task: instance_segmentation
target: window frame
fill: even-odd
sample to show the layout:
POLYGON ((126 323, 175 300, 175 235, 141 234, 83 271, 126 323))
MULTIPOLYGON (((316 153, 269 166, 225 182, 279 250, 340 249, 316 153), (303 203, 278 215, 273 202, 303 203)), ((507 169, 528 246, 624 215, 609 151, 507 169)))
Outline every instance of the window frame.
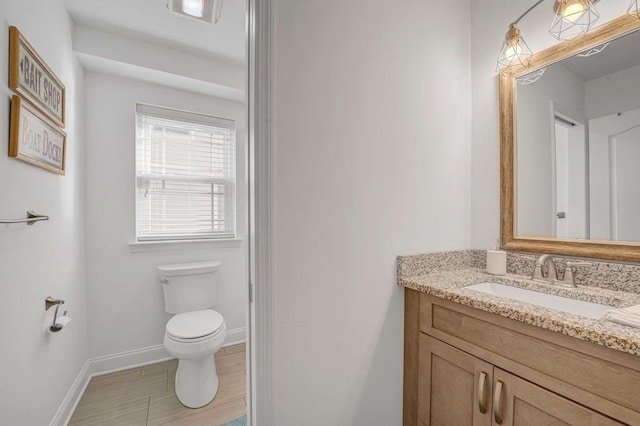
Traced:
MULTIPOLYGON (((183 243, 232 242, 240 241, 237 235, 237 185, 238 181, 237 170, 237 125, 236 120, 212 115, 138 102, 135 107, 134 122, 134 228, 135 242, 129 246, 148 246, 158 244, 170 246, 183 243), (221 182, 211 182, 212 187, 217 184, 222 184, 226 187, 224 197, 225 203, 225 217, 231 217, 234 222, 230 232, 220 233, 180 234, 151 236, 140 236, 138 220, 140 212, 138 206, 139 177, 138 164, 138 118, 140 114, 153 117, 186 123, 199 124, 226 129, 231 131, 231 140, 233 176, 232 180, 221 179, 221 182)), ((214 212, 212 205, 212 220, 214 212)), ((184 181, 191 181, 185 177, 184 181)), ((155 179, 149 178, 149 182, 155 179)), ((198 177, 192 180, 197 181, 198 177)))

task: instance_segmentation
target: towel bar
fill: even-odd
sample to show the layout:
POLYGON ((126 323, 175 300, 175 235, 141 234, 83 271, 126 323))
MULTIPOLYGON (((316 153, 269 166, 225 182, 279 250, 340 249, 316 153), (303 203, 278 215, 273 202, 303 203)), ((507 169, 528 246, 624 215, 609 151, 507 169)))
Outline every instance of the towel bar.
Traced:
POLYGON ((30 226, 37 222, 49 220, 49 216, 43 215, 38 214, 32 211, 27 211, 27 218, 23 219, 5 219, 7 220, 0 219, 0 224, 11 224, 26 223, 30 226))

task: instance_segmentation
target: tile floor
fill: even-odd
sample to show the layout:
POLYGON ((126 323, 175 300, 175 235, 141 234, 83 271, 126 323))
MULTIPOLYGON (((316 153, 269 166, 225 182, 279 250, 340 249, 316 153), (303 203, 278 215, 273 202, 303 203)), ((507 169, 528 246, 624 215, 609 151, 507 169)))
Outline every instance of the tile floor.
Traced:
POLYGON ((177 359, 96 377, 91 380, 77 407, 69 424, 71 426, 89 425, 94 426, 152 426, 161 425, 180 426, 219 425, 245 414, 246 410, 245 389, 246 385, 245 364, 245 344, 240 344, 221 349, 216 355, 216 362, 220 383, 216 398, 207 406, 197 409, 186 408, 177 399, 174 389, 177 359))

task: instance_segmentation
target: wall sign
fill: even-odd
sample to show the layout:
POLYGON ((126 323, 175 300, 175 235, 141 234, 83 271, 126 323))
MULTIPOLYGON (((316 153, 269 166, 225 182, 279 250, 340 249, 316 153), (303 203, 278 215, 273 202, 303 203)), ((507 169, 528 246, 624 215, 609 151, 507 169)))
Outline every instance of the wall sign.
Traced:
POLYGON ((9 84, 10 88, 39 108, 57 125, 64 128, 65 118, 65 86, 17 29, 13 25, 10 29, 10 42, 9 53, 10 61, 9 84))
POLYGON ((14 157, 52 172, 65 175, 66 134, 63 130, 59 129, 39 110, 16 95, 12 96, 9 153, 9 157, 14 157))

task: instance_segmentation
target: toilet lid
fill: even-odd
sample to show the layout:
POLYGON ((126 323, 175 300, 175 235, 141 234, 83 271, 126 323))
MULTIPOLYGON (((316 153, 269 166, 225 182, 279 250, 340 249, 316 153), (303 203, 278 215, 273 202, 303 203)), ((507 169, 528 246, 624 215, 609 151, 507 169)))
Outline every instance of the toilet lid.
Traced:
POLYGON ((170 319, 166 326, 167 333, 175 337, 183 339, 194 339, 206 336, 214 333, 220 329, 224 322, 223 315, 211 309, 178 314, 170 319))

